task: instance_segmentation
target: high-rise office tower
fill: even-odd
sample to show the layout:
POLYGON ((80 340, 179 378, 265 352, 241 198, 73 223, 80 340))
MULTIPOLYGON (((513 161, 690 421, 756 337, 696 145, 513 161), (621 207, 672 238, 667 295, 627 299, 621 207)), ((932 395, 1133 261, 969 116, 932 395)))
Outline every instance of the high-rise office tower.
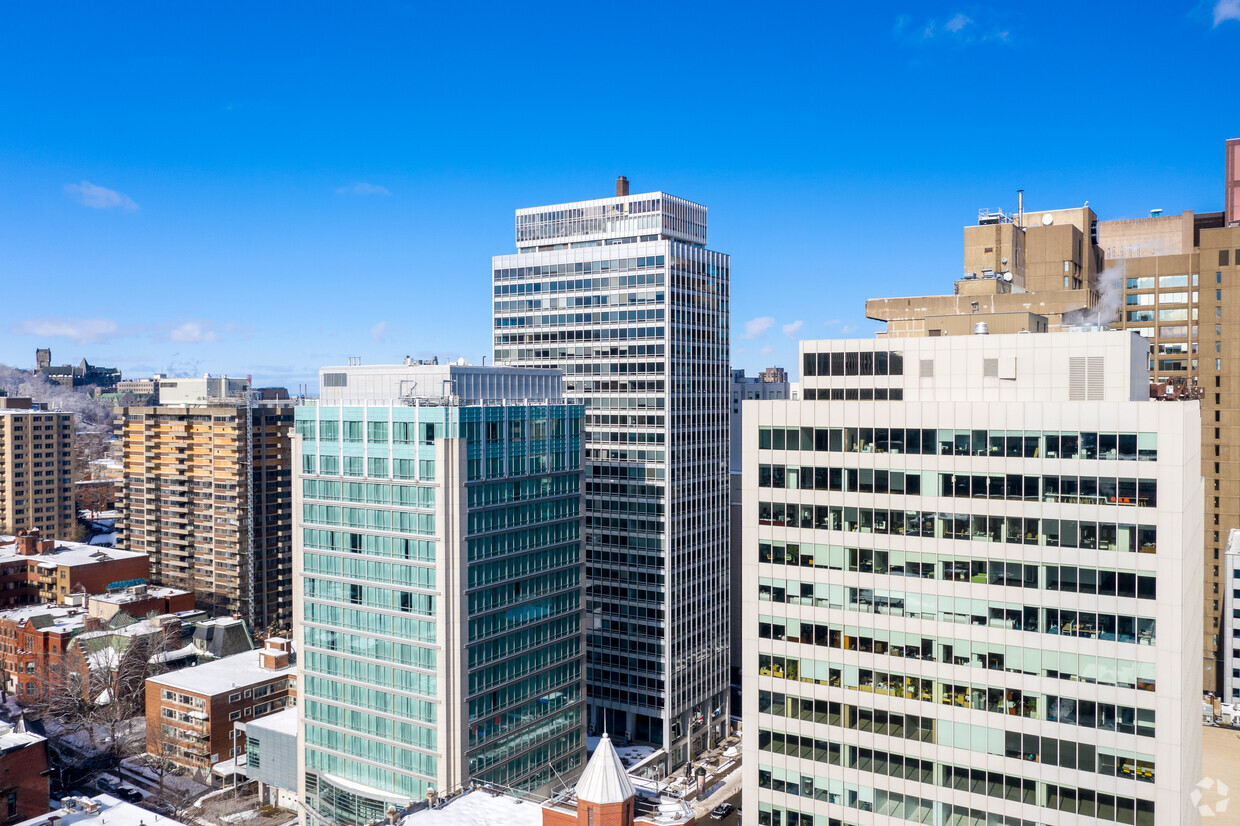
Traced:
POLYGON ((119 427, 123 450, 124 475, 118 498, 125 547, 150 554, 152 582, 194 591, 197 605, 214 613, 236 615, 247 621, 252 632, 270 627, 287 628, 292 620, 291 428, 294 404, 282 390, 283 399, 261 400, 262 392, 246 390, 238 397, 220 397, 193 403, 124 408, 119 427))
POLYGON ((72 471, 73 414, 47 410, 27 397, 0 397, 0 534, 16 534, 21 530, 37 527, 46 538, 72 540, 76 525, 72 471))
POLYGON ((1191 795, 1201 777, 1200 668, 1202 490, 1198 402, 1161 403, 1148 400, 1147 342, 1130 332, 1103 332, 802 342, 802 401, 746 401, 744 448, 744 809, 761 824, 913 822, 960 826, 1118 822, 1143 826, 1176 826, 1201 822, 1191 795))
POLYGON ((389 806, 423 800, 429 788, 448 796, 476 780, 532 791, 571 775, 585 763, 585 714, 581 505, 582 405, 563 399, 559 372, 490 367, 410 364, 322 368, 320 400, 296 408, 296 598, 302 800, 314 823, 354 826, 382 819, 389 806))
POLYGON ((493 257, 494 353, 496 363, 563 370, 566 396, 583 400, 586 408, 586 531, 589 695, 592 731, 666 747, 670 769, 693 755, 727 728, 729 643, 728 568, 729 255, 707 249, 707 208, 662 192, 629 195, 627 179, 619 179, 615 197, 516 210, 516 254, 493 257))

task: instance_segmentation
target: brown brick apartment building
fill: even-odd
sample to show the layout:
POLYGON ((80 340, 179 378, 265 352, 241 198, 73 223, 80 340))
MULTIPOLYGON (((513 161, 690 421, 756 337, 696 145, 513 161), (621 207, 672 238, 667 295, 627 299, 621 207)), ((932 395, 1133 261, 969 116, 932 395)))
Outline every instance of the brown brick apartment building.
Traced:
POLYGON ((14 534, 23 529, 38 528, 48 535, 69 536, 76 525, 72 466, 73 414, 44 410, 28 398, 0 397, 0 533, 14 534))
POLYGON ((244 749, 244 734, 240 732, 234 740, 234 722, 249 722, 295 703, 296 682, 291 643, 283 638, 269 638, 262 648, 148 679, 146 692, 147 752, 189 767, 209 769, 212 765, 232 757, 244 749))
POLYGON ((235 615, 246 619, 252 629, 291 624, 292 598, 291 438, 293 403, 288 400, 262 401, 247 390, 243 398, 213 399, 206 403, 124 408, 121 425, 124 477, 118 499, 124 542, 128 548, 150 554, 150 577, 154 583, 195 591, 199 607, 217 615, 235 615))

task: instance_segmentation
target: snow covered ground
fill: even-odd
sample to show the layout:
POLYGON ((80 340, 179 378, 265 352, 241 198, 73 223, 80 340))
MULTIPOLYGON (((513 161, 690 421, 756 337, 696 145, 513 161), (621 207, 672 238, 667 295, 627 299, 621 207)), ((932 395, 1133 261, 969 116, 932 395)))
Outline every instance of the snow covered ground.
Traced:
MULTIPOLYGON (((625 746, 615 745, 616 750, 625 768, 630 768, 657 751, 655 747, 644 745, 629 745, 625 746)), ((602 738, 596 736, 587 736, 587 750, 591 755, 602 738)))

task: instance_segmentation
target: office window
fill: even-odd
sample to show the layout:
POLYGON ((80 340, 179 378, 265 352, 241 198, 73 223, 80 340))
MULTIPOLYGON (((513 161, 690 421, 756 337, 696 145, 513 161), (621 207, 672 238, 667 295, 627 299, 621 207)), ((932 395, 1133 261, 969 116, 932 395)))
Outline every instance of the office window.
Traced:
POLYGON ((1228 266, 1230 262, 1230 250, 1219 250, 1218 261, 1219 266, 1228 266))

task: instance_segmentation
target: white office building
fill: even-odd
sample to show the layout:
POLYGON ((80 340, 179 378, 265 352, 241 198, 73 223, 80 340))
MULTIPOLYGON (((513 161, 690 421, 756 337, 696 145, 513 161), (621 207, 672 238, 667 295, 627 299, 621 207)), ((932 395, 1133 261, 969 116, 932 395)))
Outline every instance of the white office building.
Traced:
POLYGON ((1156 826, 1200 822, 1189 795, 1201 776, 1200 693, 1202 544, 1199 405, 1148 400, 1148 342, 1131 332, 1110 332, 802 342, 802 401, 747 401, 744 440, 743 634, 744 782, 746 817, 768 826, 928 823, 938 826, 1060 826, 1112 822, 1156 826))
POLYGON ((728 725, 728 530, 729 256, 706 248, 706 207, 660 192, 629 195, 627 180, 618 181, 616 197, 516 210, 516 254, 493 257, 495 363, 563 370, 565 396, 583 400, 586 406, 585 497, 589 636, 587 674, 591 731, 664 747, 672 769, 695 754, 728 725))
POLYGON ((1222 703, 1240 704, 1240 529, 1232 529, 1229 533, 1224 560, 1224 608, 1221 633, 1223 638, 1222 650, 1223 662, 1223 686, 1222 703))

